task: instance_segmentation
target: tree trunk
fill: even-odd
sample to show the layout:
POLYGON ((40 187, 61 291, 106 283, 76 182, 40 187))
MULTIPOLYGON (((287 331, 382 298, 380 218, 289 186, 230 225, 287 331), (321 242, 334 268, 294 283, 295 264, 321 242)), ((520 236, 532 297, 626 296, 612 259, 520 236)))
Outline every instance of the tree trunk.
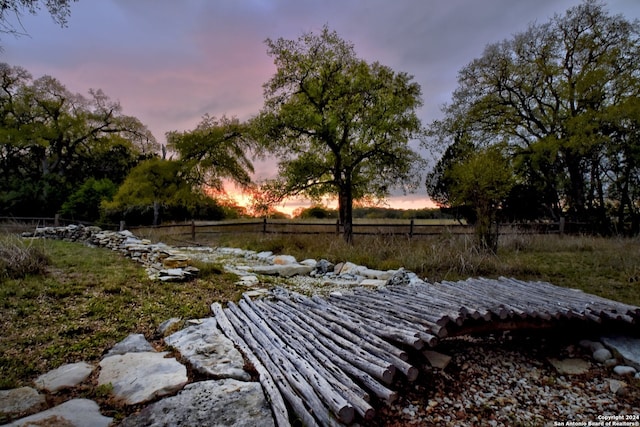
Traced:
POLYGON ((341 218, 340 219, 343 226, 343 239, 349 244, 353 244, 353 199, 351 181, 351 177, 347 175, 341 185, 339 192, 339 210, 341 218))
POLYGON ((160 205, 158 201, 154 199, 153 206, 153 226, 155 226, 159 225, 160 219, 160 205))

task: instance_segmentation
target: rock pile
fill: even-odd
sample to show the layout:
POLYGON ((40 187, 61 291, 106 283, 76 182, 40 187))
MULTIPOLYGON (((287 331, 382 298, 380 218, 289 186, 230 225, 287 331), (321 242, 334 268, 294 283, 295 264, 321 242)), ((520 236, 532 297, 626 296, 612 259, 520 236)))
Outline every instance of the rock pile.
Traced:
POLYGON ((199 271, 191 265, 191 261, 186 255, 163 243, 152 244, 150 240, 137 238, 129 231, 106 231, 94 226, 71 225, 64 227, 46 227, 38 228, 33 232, 22 233, 22 237, 29 238, 44 238, 85 243, 94 246, 107 248, 120 252, 126 256, 144 265, 149 276, 152 280, 169 281, 186 281, 196 277, 199 271))

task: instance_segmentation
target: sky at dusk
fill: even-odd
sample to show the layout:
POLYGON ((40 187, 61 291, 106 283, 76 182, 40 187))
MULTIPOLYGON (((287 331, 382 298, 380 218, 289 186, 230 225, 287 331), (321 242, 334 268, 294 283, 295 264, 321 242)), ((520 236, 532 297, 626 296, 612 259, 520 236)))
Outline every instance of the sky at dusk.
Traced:
MULTIPOLYGON (((20 20, 28 36, 17 37, 2 35, 0 61, 26 68, 36 78, 49 74, 61 81, 69 90, 86 95, 90 88, 101 89, 112 99, 121 102, 124 114, 135 116, 147 125, 159 142, 164 143, 166 131, 193 129, 205 113, 215 116, 227 115, 246 120, 259 112, 263 103, 262 85, 276 72, 273 62, 266 52, 265 38, 296 39, 305 32, 319 32, 325 24, 354 45, 358 56, 371 62, 378 61, 398 72, 408 72, 421 85, 424 105, 419 112, 424 126, 440 116, 440 107, 449 101, 456 86, 457 71, 482 54, 485 45, 510 38, 533 22, 545 23, 555 14, 563 14, 568 8, 581 4, 580 0, 229 0, 80 0, 73 3, 67 29, 57 26, 45 10, 34 16, 26 15, 20 20)), ((640 18, 640 0, 608 0, 605 7, 613 14, 621 14, 631 20, 640 18)), ((427 205, 426 191, 422 187, 417 194, 391 196, 388 206, 400 208, 421 208, 427 205)), ((256 180, 271 178, 275 172, 274 162, 256 163, 256 180)), ((292 200, 281 210, 290 211, 298 205, 292 200)))

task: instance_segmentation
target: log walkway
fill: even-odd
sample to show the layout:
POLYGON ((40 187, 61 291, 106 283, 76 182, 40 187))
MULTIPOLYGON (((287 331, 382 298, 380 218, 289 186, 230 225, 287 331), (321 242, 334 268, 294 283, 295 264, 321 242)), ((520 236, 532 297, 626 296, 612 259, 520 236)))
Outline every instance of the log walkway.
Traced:
POLYGON ((376 290, 356 289, 352 293, 324 298, 303 296, 276 289, 271 299, 252 300, 245 295, 238 304, 230 303, 224 308, 216 302, 211 307, 221 329, 243 352, 259 375, 279 426, 288 426, 291 419, 297 419, 307 426, 338 426, 371 420, 375 414, 375 402, 393 402, 398 396, 391 388, 392 381, 398 374, 413 382, 418 376, 418 369, 409 363, 409 352, 435 346, 442 338, 510 329, 555 327, 579 324, 586 327, 636 328, 640 317, 640 308, 620 303, 575 290, 557 287, 545 282, 526 282, 510 278, 490 279, 479 278, 456 282, 424 283, 388 287, 376 290))

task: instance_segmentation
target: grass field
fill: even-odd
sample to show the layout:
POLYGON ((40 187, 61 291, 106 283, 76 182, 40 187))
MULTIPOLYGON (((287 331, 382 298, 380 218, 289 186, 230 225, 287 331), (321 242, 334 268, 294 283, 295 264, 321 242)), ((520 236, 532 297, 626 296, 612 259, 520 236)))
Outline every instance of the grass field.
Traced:
MULTIPOLYGON (((186 284, 156 283, 148 280, 141 266, 112 251, 87 247, 81 244, 58 241, 35 241, 24 245, 35 245, 47 256, 44 271, 17 278, 7 277, 0 262, 0 329, 0 389, 29 384, 36 376, 62 364, 81 360, 98 361, 103 352, 131 333, 141 333, 153 341, 158 324, 172 317, 195 318, 209 315, 209 305, 215 301, 237 300, 240 293, 233 276, 222 272, 221 266, 200 265, 203 275, 195 281, 186 284)), ((492 255, 475 251, 470 236, 445 235, 411 240, 400 237, 358 236, 354 246, 350 246, 334 235, 311 236, 232 234, 197 240, 200 245, 227 246, 294 255, 298 258, 324 258, 333 262, 348 261, 378 269, 393 269, 404 267, 431 281, 454 280, 475 276, 495 277, 500 276, 543 280, 562 286, 577 288, 605 297, 640 306, 640 239, 608 239, 593 237, 510 235, 502 238, 499 254, 492 255)), ((169 236, 154 236, 172 244, 169 236)))

